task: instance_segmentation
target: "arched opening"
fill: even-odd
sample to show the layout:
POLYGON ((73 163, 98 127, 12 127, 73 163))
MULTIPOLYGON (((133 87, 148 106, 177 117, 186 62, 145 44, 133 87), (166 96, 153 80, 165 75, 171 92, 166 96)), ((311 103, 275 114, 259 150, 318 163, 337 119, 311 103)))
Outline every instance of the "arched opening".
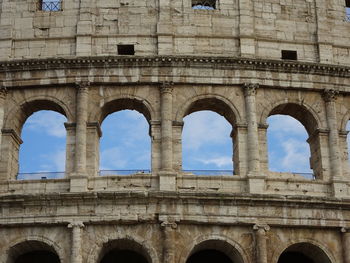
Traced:
POLYGON ((278 260, 278 263, 296 263, 294 262, 303 263, 331 263, 330 259, 329 258, 323 250, 316 246, 312 244, 308 243, 298 243, 290 246, 286 249, 283 252, 280 256, 278 260))
POLYGON ((137 173, 150 173, 151 167, 151 139, 149 135, 149 124, 143 115, 137 111, 123 110, 108 115, 104 120, 101 127, 102 131, 102 136, 100 142, 100 175, 107 175, 116 174, 121 175, 137 173))
POLYGON ((291 173, 297 176, 302 176, 308 179, 313 179, 313 172, 310 166, 310 147, 307 141, 309 136, 305 128, 299 121, 292 117, 285 115, 272 115, 267 120, 268 125, 267 134, 268 158, 270 171, 279 172, 291 173))
POLYGON ((7 263, 33 263, 31 262, 40 263, 60 263, 60 259, 53 247, 49 245, 39 241, 28 241, 21 243, 14 246, 9 250, 9 257, 7 263))
POLYGON ((233 173, 232 148, 232 139, 230 136, 232 126, 220 115, 210 111, 201 111, 190 114, 184 118, 183 138, 182 142, 183 152, 183 171, 195 171, 214 174, 217 173, 233 173))
POLYGON ((99 263, 115 263, 113 262, 128 263, 130 262, 135 263, 152 263, 152 260, 143 246, 132 240, 126 239, 118 239, 120 240, 115 240, 104 244, 100 256, 99 263))
POLYGON ((63 124, 67 121, 65 116, 54 111, 41 110, 34 113, 27 118, 23 126, 21 133, 21 138, 23 142, 20 148, 19 155, 19 171, 17 179, 21 180, 26 179, 55 179, 64 177, 66 154, 66 130, 63 124))
POLYGON ((203 250, 196 253, 190 256, 190 258, 185 262, 188 263, 214 263, 218 262, 223 263, 233 263, 233 262, 228 256, 221 252, 213 249, 206 249, 208 250, 203 250))
POLYGON ((267 132, 267 139, 268 151, 269 169, 274 172, 281 172, 288 173, 296 179, 300 178, 313 179, 318 177, 322 172, 321 154, 319 145, 320 143, 317 131, 318 126, 315 118, 307 108, 301 105, 292 103, 288 103, 276 106, 271 112, 267 121, 269 125, 267 132))
POLYGON ((230 107, 220 100, 211 98, 213 99, 201 99, 191 104, 185 113, 184 121, 184 125, 182 133, 182 168, 185 173, 204 175, 233 175, 236 167, 233 161, 234 152, 237 152, 238 148, 233 143, 232 132, 235 121, 235 117, 230 107))
POLYGON ((226 242, 222 240, 206 240, 196 245, 191 252, 185 263, 214 263, 218 262, 223 263, 244 263, 243 259, 239 252, 233 246, 226 242))

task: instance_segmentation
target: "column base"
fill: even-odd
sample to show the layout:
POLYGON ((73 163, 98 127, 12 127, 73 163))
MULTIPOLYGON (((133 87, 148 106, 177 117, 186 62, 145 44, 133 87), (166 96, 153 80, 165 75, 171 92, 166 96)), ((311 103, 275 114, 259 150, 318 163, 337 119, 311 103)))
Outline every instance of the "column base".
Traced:
POLYGON ((158 171, 159 181, 159 190, 162 191, 176 191, 177 189, 176 181, 177 173, 176 173, 172 171, 160 171, 159 173, 158 171))
POLYGON ((265 191, 265 180, 266 176, 262 175, 258 175, 251 173, 249 173, 247 178, 248 188, 249 193, 254 194, 263 194, 265 191))
POLYGON ((83 192, 87 191, 88 182, 88 178, 86 175, 78 174, 71 174, 70 179, 70 192, 83 192))

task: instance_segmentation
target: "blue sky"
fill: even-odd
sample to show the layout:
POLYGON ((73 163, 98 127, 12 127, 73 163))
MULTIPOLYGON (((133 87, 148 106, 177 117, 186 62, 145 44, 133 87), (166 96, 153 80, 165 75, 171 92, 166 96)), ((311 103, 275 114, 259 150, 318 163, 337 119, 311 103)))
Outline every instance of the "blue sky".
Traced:
MULTIPOLYGON (((125 110, 111 114, 103 121, 102 126, 103 135, 100 141, 100 170, 151 169, 151 141, 148 134, 149 128, 147 121, 141 114, 136 111, 125 110)), ((222 116, 210 111, 203 111, 190 114, 184 118, 183 139, 183 170, 233 170, 232 155, 232 141, 230 135, 232 127, 222 116)), ((27 119, 22 131, 22 138, 24 142, 21 146, 20 153, 20 172, 63 172, 65 165, 65 133, 64 123, 67 118, 53 111, 38 111, 27 119)), ((288 116, 276 115, 268 118, 269 126, 267 136, 268 140, 269 166, 271 171, 306 173, 310 173, 309 162, 310 153, 309 146, 306 142, 308 136, 303 126, 296 120, 288 116)), ((19 178, 40 178, 42 175, 26 175, 19 178)), ((56 175, 48 175, 49 179, 56 175)))

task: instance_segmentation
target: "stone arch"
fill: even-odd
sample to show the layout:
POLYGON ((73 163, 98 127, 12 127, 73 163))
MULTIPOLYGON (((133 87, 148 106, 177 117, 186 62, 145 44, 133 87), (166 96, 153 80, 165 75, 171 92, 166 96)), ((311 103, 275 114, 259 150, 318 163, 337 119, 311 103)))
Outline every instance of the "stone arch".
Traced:
POLYGON ((312 239, 301 239, 299 240, 291 240, 286 244, 280 245, 278 248, 273 254, 271 262, 274 263, 278 263, 278 261, 283 252, 288 251, 290 248, 290 251, 297 251, 306 253, 308 255, 314 256, 313 260, 318 259, 315 263, 334 263, 336 262, 334 257, 331 252, 327 249, 327 247, 321 243, 312 239))
POLYGON ((210 110, 215 112, 221 115, 232 125, 242 122, 239 112, 233 103, 226 98, 220 95, 216 94, 211 94, 209 95, 200 95, 193 97, 188 100, 182 105, 179 108, 176 113, 175 120, 178 122, 182 122, 184 117, 194 112, 204 110, 210 110))
POLYGON ((10 242, 6 251, 7 259, 6 263, 13 263, 13 258, 25 253, 32 251, 36 249, 41 249, 46 250, 53 253, 57 255, 61 263, 65 262, 63 258, 64 251, 57 243, 48 238, 41 236, 32 235, 24 238, 19 238, 14 240, 10 242))
POLYGON ((238 243, 232 240, 227 237, 219 235, 204 235, 198 237, 189 245, 186 248, 181 254, 181 256, 178 262, 181 263, 186 263, 187 259, 193 254, 201 250, 208 249, 214 249, 219 251, 223 253, 229 257, 234 263, 247 263, 249 262, 247 253, 244 250, 238 243))
POLYGON ((109 244, 113 249, 114 244, 116 247, 125 246, 131 245, 132 248, 136 248, 136 252, 141 253, 141 255, 145 256, 149 263, 160 263, 159 258, 155 249, 146 241, 149 241, 138 236, 134 236, 118 234, 116 235, 106 237, 98 243, 95 244, 90 251, 88 256, 87 263, 98 263, 102 260, 102 256, 106 253, 106 249, 108 250, 109 244))
POLYGON ((106 117, 110 114, 118 111, 125 110, 135 110, 145 116, 145 117, 149 124, 155 117, 155 111, 150 102, 144 98, 132 95, 121 94, 121 95, 110 97, 104 100, 103 104, 100 108, 100 111, 92 115, 90 119, 97 120, 101 124, 106 117))
POLYGON ((288 115, 298 120, 305 128, 308 132, 309 136, 313 134, 317 129, 322 127, 322 122, 318 114, 314 111, 312 107, 305 103, 300 103, 300 101, 294 100, 281 100, 272 104, 267 107, 265 107, 261 114, 260 119, 260 123, 265 124, 267 119, 269 116, 279 114, 284 115, 288 115))
POLYGON ((54 97, 50 96, 34 96, 21 101, 13 108, 9 112, 4 119, 4 129, 13 129, 20 135, 23 125, 27 119, 29 117, 35 112, 42 110, 51 110, 59 113, 65 116, 68 122, 72 122, 74 118, 71 111, 68 106, 62 101, 54 97))

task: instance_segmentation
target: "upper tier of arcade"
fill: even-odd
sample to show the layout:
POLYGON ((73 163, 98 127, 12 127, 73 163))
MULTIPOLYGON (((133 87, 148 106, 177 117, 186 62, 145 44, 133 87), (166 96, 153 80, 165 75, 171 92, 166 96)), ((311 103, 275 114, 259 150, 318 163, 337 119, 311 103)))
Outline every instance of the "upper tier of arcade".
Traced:
POLYGON ((185 55, 243 57, 278 60, 282 59, 350 66, 350 0, 329 1, 319 0, 206 0, 80 0, 0 0, 0 61, 8 60, 86 56, 104 56, 127 55, 152 56, 157 55, 185 55))

